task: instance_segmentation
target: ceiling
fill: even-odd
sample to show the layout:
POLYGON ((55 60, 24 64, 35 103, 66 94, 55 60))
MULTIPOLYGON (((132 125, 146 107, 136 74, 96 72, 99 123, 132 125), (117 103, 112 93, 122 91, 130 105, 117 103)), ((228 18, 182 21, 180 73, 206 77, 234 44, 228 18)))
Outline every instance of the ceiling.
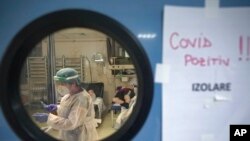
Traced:
POLYGON ((56 41, 65 40, 82 40, 99 39, 104 39, 104 41, 107 37, 107 35, 105 35, 105 34, 95 30, 86 28, 68 28, 70 29, 65 29, 54 33, 54 38, 56 41))

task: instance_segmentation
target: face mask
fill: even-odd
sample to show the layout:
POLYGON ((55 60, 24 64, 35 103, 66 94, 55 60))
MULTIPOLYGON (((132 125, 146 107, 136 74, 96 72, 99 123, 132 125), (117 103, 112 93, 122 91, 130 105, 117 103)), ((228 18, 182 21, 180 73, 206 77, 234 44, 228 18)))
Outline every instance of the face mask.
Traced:
POLYGON ((57 90, 58 95, 63 96, 67 94, 69 94, 69 89, 67 87, 63 86, 59 86, 58 85, 57 90))

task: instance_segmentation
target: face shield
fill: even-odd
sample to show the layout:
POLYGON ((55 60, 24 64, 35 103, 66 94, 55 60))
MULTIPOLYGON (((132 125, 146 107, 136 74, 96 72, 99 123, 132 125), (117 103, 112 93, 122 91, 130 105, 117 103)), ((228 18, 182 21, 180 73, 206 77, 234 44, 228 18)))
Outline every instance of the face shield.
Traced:
POLYGON ((57 95, 60 97, 65 96, 63 95, 69 94, 70 90, 66 87, 66 85, 70 85, 75 82, 76 82, 77 85, 80 85, 80 79, 78 74, 77 71, 71 68, 64 68, 60 70, 59 70, 54 77, 54 81, 57 95))
POLYGON ((80 78, 77 71, 75 69, 69 68, 64 68, 60 70, 59 70, 54 77, 54 80, 57 85, 63 85, 68 83, 72 84, 75 81, 79 86, 80 84, 80 78))
POLYGON ((55 89, 56 87, 56 91, 57 97, 63 97, 65 95, 70 93, 69 89, 65 86, 63 85, 56 85, 55 89))

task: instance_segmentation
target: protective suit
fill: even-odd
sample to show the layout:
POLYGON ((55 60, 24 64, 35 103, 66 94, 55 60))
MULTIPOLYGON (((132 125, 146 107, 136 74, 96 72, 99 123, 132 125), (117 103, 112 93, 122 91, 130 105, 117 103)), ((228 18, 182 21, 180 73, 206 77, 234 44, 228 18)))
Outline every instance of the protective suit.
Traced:
POLYGON ((60 107, 58 107, 57 111, 58 115, 50 114, 49 114, 47 122, 48 126, 49 125, 53 128, 59 130, 59 138, 60 140, 71 141, 94 141, 98 139, 98 135, 96 130, 96 126, 97 124, 94 118, 95 114, 93 105, 92 100, 88 93, 85 90, 81 92, 73 95, 68 94, 64 96, 61 100, 60 107))
POLYGON ((48 115, 47 124, 53 128, 59 130, 59 140, 72 141, 94 141, 98 139, 98 135, 96 129, 97 124, 95 120, 95 113, 92 99, 88 92, 82 88, 81 89, 80 83, 80 79, 77 71, 71 68, 64 68, 59 70, 54 77, 55 82, 57 88, 61 88, 67 91, 68 94, 64 95, 61 99, 60 104, 57 109, 56 113, 51 113, 48 115))

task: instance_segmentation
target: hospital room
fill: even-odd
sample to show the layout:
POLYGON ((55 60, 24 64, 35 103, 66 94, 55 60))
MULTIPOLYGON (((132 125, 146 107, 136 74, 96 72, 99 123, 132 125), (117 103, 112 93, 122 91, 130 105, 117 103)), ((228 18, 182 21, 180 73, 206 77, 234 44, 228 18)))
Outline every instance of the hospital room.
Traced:
MULTIPOLYGON (((37 127, 50 136, 59 140, 59 130, 47 123, 48 117, 53 111, 51 108, 57 110, 59 113, 64 105, 60 105, 69 92, 59 86, 69 82, 65 80, 76 79, 83 92, 88 94, 92 101, 88 102, 94 111, 93 116, 99 141, 111 135, 119 130, 122 126, 126 124, 126 120, 133 114, 133 106, 136 102, 138 81, 135 65, 129 54, 119 41, 103 33, 103 32, 88 28, 80 28, 76 27, 61 30, 47 36, 36 45, 29 54, 23 66, 20 81, 20 96, 24 107, 27 113, 37 127), (62 82, 61 74, 62 72, 64 77, 62 82), (60 79, 60 84, 56 81, 60 79)), ((84 115, 75 118, 80 120, 84 118, 84 115)), ((75 116, 79 114, 76 112, 75 116)))

